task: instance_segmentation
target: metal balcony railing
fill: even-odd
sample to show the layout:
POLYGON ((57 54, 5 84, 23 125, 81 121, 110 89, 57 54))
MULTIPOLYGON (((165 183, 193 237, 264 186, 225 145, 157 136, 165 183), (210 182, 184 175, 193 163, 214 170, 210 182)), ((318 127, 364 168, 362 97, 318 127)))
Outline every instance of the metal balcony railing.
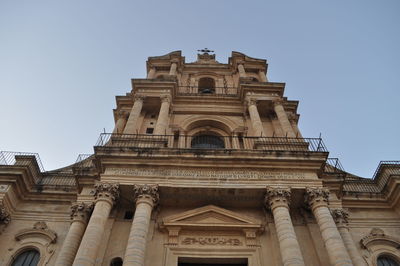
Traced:
POLYGON ((41 173, 45 171, 38 153, 24 152, 3 151, 0 151, 0 165, 16 165, 14 164, 23 165, 28 165, 32 162, 29 160, 23 160, 24 157, 28 158, 35 157, 37 164, 41 173), (16 160, 19 159, 18 161, 16 160))
POLYGON ((203 96, 208 97, 212 96, 213 97, 234 97, 238 96, 238 88, 236 87, 213 87, 207 88, 209 87, 188 86, 180 86, 179 85, 177 94, 180 96, 203 96))
POLYGON ((275 151, 311 152, 328 152, 321 138, 297 138, 275 137, 222 136, 200 135, 196 136, 180 135, 161 135, 139 134, 122 134, 102 133, 99 138, 95 146, 112 147, 126 147, 150 149, 170 148, 181 149, 204 150, 252 150, 275 151))

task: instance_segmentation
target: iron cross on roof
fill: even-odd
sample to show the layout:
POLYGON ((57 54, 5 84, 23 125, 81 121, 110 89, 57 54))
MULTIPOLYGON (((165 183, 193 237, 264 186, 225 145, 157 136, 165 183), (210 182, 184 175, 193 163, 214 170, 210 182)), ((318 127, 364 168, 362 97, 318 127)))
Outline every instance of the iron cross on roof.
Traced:
POLYGON ((203 48, 205 49, 197 50, 198 52, 202 52, 204 54, 214 53, 214 51, 212 50, 207 49, 209 48, 203 48))

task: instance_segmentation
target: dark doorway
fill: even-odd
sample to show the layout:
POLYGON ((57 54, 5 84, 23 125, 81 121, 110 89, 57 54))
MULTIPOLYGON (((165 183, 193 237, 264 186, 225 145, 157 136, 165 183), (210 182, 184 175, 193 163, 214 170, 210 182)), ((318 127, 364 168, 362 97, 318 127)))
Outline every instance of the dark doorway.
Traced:
POLYGON ((248 266, 247 258, 179 258, 178 262, 178 266, 248 266))

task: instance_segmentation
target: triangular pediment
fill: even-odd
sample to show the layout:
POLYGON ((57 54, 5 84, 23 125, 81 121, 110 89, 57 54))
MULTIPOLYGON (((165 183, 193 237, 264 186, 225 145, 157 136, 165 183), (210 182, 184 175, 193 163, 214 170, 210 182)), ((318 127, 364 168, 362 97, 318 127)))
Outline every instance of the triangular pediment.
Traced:
POLYGON ((193 227, 230 227, 253 228, 258 228, 262 225, 260 222, 252 218, 212 205, 208 205, 203 207, 183 212, 179 214, 174 215, 167 217, 163 220, 163 225, 166 226, 193 227))

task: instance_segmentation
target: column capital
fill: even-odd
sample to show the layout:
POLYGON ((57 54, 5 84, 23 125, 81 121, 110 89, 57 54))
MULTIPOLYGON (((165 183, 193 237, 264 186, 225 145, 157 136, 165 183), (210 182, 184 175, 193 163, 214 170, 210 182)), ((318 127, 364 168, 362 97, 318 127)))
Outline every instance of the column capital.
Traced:
POLYGON ((336 208, 338 209, 332 209, 331 212, 333 218, 337 225, 342 225, 344 226, 348 224, 348 221, 349 213, 347 210, 340 208, 336 208))
POLYGON ((135 94, 133 97, 134 102, 143 102, 146 97, 143 95, 135 94))
POLYGON ((329 190, 325 188, 306 188, 305 199, 305 203, 311 207, 312 208, 316 208, 322 206, 323 206, 327 207, 328 203, 329 194, 329 190))
POLYGON ((165 102, 166 102, 170 103, 171 101, 171 96, 169 95, 161 95, 160 98, 162 103, 165 102))
POLYGON ((100 183, 95 184, 95 197, 96 201, 103 200, 109 201, 112 206, 119 197, 119 185, 120 184, 116 183, 98 182, 100 183))
POLYGON ((273 100, 273 102, 274 108, 276 106, 280 106, 278 105, 282 106, 284 102, 285 101, 281 98, 280 98, 273 100))
POLYGON ((0 204, 0 224, 4 224, 6 225, 10 223, 11 219, 11 217, 9 213, 6 209, 3 204, 0 204))
POLYGON ((289 187, 267 187, 266 189, 266 193, 264 201, 267 208, 269 208, 273 209, 277 207, 284 207, 288 208, 291 200, 291 191, 289 187))
POLYGON ((127 119, 129 115, 129 112, 124 110, 118 110, 117 112, 117 116, 118 118, 122 118, 127 119))
POLYGON ((94 203, 76 202, 70 207, 71 211, 71 220, 76 221, 80 221, 86 223, 93 209, 94 205, 94 203))
POLYGON ((146 185, 134 185, 134 200, 137 204, 140 201, 144 200, 146 201, 150 201, 153 206, 157 205, 159 201, 159 198, 158 185, 150 185, 144 184, 146 185))
POLYGON ((249 106, 253 105, 257 105, 257 99, 252 98, 248 98, 247 100, 246 98, 246 104, 249 106))

